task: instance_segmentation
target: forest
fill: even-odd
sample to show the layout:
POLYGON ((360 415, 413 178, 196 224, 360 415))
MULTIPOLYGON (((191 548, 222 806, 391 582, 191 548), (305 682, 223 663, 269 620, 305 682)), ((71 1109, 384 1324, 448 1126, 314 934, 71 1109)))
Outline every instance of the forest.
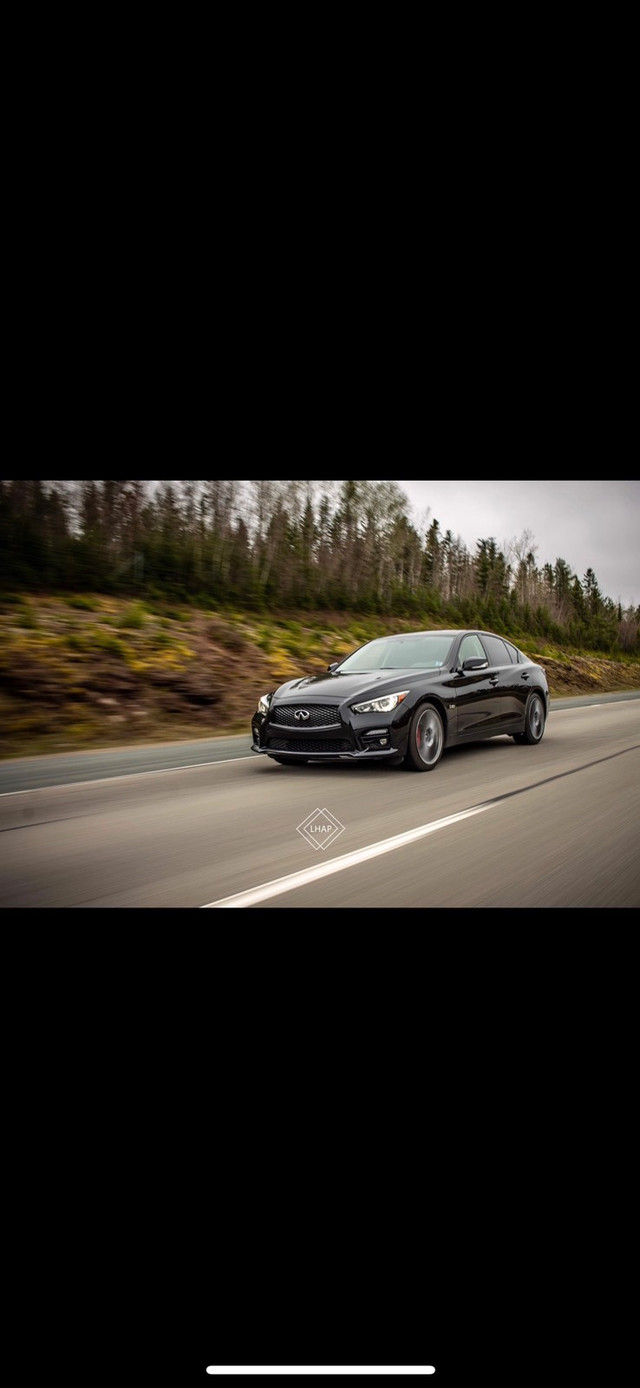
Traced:
POLYGON ((601 592, 594 570, 577 575, 565 558, 539 563, 535 538, 529 531, 507 542, 479 536, 472 553, 450 529, 443 533, 438 520, 430 516, 422 532, 413 521, 408 497, 391 481, 146 481, 104 480, 68 481, 0 480, 0 592, 102 593, 186 602, 203 609, 295 612, 329 610, 401 616, 421 626, 481 626, 518 637, 525 635, 616 657, 640 655, 640 608, 624 609, 601 592))

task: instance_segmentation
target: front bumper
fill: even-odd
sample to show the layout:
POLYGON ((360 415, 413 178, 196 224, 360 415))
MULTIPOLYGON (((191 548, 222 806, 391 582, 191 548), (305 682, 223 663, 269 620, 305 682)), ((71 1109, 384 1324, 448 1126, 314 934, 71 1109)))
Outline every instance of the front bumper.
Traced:
POLYGON ((408 731, 406 726, 382 725, 378 715, 363 715, 354 723, 338 722, 329 729, 315 727, 307 731, 270 723, 265 715, 255 714, 252 722, 252 751, 267 756, 319 761, 340 759, 361 760, 383 759, 405 753, 408 731))

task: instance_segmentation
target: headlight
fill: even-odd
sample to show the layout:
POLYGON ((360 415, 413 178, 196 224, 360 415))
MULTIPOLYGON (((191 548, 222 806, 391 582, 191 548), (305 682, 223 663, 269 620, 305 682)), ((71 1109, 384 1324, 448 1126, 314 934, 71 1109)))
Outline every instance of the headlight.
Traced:
POLYGON ((267 712, 273 696, 273 691, 260 697, 257 707, 257 713, 266 714, 267 712))
POLYGON ((407 696, 409 692, 408 690, 373 699, 362 703, 351 706, 353 711, 357 713, 365 713, 378 712, 382 713, 389 712, 396 708, 407 696))

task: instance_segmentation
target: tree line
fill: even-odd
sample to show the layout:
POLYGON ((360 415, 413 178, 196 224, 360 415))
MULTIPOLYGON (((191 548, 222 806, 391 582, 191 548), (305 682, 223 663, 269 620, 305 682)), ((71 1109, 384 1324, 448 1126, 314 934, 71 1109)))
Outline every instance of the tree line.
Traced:
POLYGON ((192 480, 156 483, 119 480, 56 482, 0 480, 0 587, 3 592, 63 590, 133 594, 260 611, 335 609, 404 616, 429 624, 480 625, 515 635, 519 633, 610 654, 640 654, 640 608, 624 609, 603 594, 591 567, 580 578, 563 558, 539 565, 530 531, 500 547, 494 537, 479 538, 472 553, 450 529, 443 533, 436 518, 419 530, 411 518, 409 500, 396 483, 387 481, 306 482, 192 480))

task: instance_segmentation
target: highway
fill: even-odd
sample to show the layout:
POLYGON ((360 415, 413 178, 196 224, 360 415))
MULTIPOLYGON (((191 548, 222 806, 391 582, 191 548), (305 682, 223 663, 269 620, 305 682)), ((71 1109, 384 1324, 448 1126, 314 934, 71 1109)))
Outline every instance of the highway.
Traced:
POLYGON ((433 773, 421 774, 374 764, 336 763, 329 766, 281 767, 252 753, 248 736, 8 760, 0 763, 0 905, 4 908, 207 908, 211 909, 416 908, 429 912, 458 908, 508 908, 502 922, 517 928, 520 909, 640 907, 640 691, 553 700, 545 735, 538 747, 518 746, 508 737, 449 751, 433 773))

